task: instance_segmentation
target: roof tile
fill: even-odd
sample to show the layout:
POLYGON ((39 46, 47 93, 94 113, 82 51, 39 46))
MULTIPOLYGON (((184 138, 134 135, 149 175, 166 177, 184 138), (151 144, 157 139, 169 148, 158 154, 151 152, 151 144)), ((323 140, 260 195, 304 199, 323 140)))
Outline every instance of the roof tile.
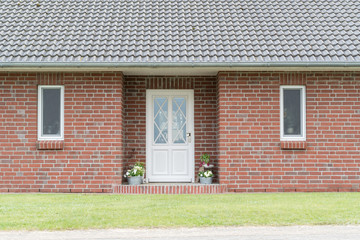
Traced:
POLYGON ((0 0, 0 62, 109 62, 134 63, 157 62, 226 62, 230 63, 241 62, 317 62, 321 61, 332 62, 350 62, 359 61, 360 51, 360 1, 356 0, 339 1, 317 0, 301 0, 297 1, 281 0, 265 0, 191 0, 134 0, 130 1, 124 0, 64 0, 60 1, 50 0, 35 1, 31 0, 0 0))

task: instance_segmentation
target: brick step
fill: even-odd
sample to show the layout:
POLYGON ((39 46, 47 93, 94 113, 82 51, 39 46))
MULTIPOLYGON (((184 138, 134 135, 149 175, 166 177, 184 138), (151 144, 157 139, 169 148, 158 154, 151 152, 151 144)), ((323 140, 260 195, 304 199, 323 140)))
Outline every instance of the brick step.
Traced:
POLYGON ((151 184, 144 184, 135 186, 125 185, 113 185, 113 193, 120 194, 215 194, 226 193, 227 191, 226 185, 214 184, 209 185, 199 184, 190 184, 192 183, 184 184, 180 183, 172 184, 167 183, 161 184, 155 184, 149 183, 151 184))

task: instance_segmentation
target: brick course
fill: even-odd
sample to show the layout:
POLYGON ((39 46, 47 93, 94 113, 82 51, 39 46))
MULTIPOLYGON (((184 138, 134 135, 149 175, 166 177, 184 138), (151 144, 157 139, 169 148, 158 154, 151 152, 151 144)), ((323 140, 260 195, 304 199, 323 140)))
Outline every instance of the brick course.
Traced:
POLYGON ((40 140, 42 141, 37 141, 36 144, 38 150, 62 150, 64 147, 64 141, 62 140, 40 140))
POLYGON ((307 145, 307 142, 305 141, 281 141, 281 149, 286 150, 294 150, 296 149, 301 150, 305 150, 307 145))
POLYGON ((0 130, 0 191, 5 192, 111 192, 113 183, 121 183, 123 144, 122 146, 123 84, 123 73, 111 73, 0 73, 0 130), (65 85, 64 122, 65 141, 37 141, 37 84, 46 85, 65 85))
POLYGON ((209 185, 203 184, 179 184, 174 184, 170 185, 166 184, 162 184, 150 185, 146 184, 134 186, 130 185, 118 185, 114 186, 114 193, 125 194, 213 194, 226 193, 226 185, 213 184, 209 185))

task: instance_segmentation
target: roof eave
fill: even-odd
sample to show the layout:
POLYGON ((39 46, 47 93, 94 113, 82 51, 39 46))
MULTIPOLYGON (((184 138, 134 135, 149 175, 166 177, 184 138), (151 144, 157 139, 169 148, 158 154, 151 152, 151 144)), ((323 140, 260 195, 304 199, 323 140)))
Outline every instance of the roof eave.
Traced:
POLYGON ((25 68, 29 67, 40 68, 54 67, 63 68, 69 67, 73 68, 76 67, 80 68, 87 67, 85 68, 92 67, 118 68, 120 67, 129 68, 133 67, 158 68, 191 67, 222 67, 226 68, 247 67, 360 67, 360 62, 144 62, 135 62, 131 63, 117 62, 0 62, 0 68, 25 68))
POLYGON ((313 62, 309 63, 297 62, 299 63, 291 62, 287 63, 283 62, 273 63, 269 62, 265 63, 211 63, 115 63, 111 62, 100 63, 68 62, 60 63, 56 62, 40 63, 23 63, 9 62, 7 63, 0 63, 0 72, 57 72, 61 71, 66 72, 111 72, 116 71, 121 72, 125 75, 149 75, 158 76, 162 75, 193 76, 216 76, 218 72, 233 71, 360 71, 360 62, 336 62, 313 62))

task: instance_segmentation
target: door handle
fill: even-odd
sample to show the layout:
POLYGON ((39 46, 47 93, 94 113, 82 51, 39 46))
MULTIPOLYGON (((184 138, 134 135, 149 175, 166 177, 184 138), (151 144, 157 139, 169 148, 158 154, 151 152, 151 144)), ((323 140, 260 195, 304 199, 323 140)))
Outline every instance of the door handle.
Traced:
POLYGON ((188 143, 191 143, 191 133, 188 133, 186 134, 188 143))

